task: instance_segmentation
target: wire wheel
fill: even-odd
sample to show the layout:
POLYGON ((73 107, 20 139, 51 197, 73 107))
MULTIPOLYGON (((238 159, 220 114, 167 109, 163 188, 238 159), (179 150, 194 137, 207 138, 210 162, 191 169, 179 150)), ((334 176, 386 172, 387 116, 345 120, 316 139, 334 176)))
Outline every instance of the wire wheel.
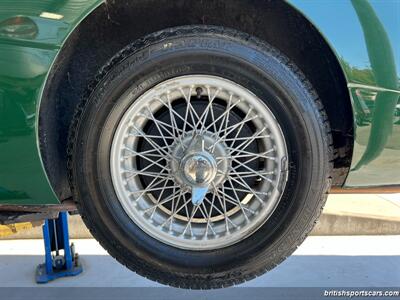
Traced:
POLYGON ((208 250, 226 247, 242 240, 254 233, 270 217, 280 200, 287 178, 287 150, 284 136, 275 117, 262 100, 242 86, 220 77, 205 75, 187 75, 162 82, 134 101, 120 121, 113 139, 110 160, 112 180, 118 198, 126 213, 141 229, 154 238, 166 244, 186 250, 208 250))

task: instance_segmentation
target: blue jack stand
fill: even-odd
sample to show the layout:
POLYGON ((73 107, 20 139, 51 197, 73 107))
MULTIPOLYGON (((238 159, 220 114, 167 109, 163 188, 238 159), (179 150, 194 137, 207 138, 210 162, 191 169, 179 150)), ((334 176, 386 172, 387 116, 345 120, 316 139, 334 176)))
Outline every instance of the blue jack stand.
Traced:
POLYGON ((79 263, 77 254, 75 253, 73 244, 69 245, 69 238, 67 212, 60 212, 58 219, 50 220, 45 220, 45 224, 43 226, 43 233, 45 249, 45 263, 38 266, 36 270, 36 283, 46 283, 55 279, 68 276, 75 276, 79 274, 83 271, 82 267, 79 263), (62 250, 63 255, 60 254, 62 250))

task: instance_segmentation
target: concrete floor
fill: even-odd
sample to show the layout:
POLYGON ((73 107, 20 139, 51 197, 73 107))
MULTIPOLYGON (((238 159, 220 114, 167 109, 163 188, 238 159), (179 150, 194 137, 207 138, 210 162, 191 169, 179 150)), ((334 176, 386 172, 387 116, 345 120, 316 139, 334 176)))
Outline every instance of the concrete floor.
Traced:
MULTIPOLYGON (((358 286, 371 287, 400 287, 400 236, 337 236, 323 237, 313 236, 308 238, 295 254, 271 272, 240 286, 245 287, 354 287, 358 286)), ((76 250, 80 254, 84 267, 84 273, 76 277, 60 279, 43 286, 50 287, 157 287, 161 286, 137 275, 123 267, 107 254, 95 240, 75 240, 76 250)), ((43 242, 39 240, 10 240, 8 241, 0 241, 0 287, 37 287, 34 280, 35 267, 43 261, 43 242)))

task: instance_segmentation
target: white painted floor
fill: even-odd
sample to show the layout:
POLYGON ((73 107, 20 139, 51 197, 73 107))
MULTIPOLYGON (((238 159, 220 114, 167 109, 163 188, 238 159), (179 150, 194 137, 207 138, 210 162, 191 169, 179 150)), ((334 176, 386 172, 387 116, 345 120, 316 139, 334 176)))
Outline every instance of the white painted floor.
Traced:
MULTIPOLYGON (((354 287, 358 286, 369 287, 400 287, 400 236, 347 236, 345 237, 309 237, 296 253, 275 269, 267 274, 242 285, 248 287, 354 287)), ((82 287, 146 287, 161 286, 137 275, 122 266, 107 254, 95 240, 75 240, 76 249, 80 256, 84 266, 84 273, 76 277, 60 279, 48 284, 39 286, 82 287)), ((43 262, 43 242, 39 240, 15 240, 13 241, 0 241, 0 287, 33 287, 37 286, 34 280, 35 266, 43 262)))

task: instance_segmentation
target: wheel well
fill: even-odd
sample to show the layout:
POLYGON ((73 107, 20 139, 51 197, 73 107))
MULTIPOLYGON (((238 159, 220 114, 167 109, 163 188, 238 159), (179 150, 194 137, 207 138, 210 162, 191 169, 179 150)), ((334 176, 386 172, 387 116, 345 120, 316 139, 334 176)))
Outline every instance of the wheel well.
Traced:
POLYGON ((287 56, 300 68, 316 89, 324 105, 331 124, 335 153, 333 184, 342 186, 350 166, 353 143, 353 115, 345 78, 343 72, 335 55, 317 30, 306 18, 284 1, 222 0, 184 1, 156 0, 136 1, 108 1, 99 7, 86 18, 71 35, 63 47, 49 75, 42 98, 39 119, 39 132, 41 155, 52 186, 61 201, 71 197, 67 174, 67 145, 68 131, 76 105, 99 70, 115 53, 136 39, 150 33, 169 27, 196 24, 218 25, 232 28, 256 36, 277 48, 287 56))

